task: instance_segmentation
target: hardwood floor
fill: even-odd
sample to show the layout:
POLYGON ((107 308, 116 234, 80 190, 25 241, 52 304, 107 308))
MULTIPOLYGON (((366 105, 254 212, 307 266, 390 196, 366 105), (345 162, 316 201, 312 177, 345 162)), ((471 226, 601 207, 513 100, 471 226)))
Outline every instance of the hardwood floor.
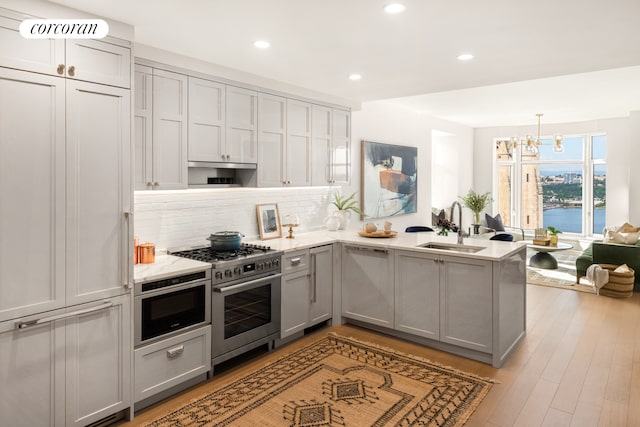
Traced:
POLYGON ((173 409, 206 392, 213 386, 229 382, 295 348, 303 346, 330 331, 389 347, 498 381, 468 422, 467 426, 640 426, 640 293, 628 299, 616 299, 590 294, 540 286, 527 285, 527 336, 502 368, 495 369, 488 365, 434 350, 388 336, 351 326, 339 326, 323 328, 277 350, 237 364, 216 375, 210 380, 176 397, 136 414, 135 421, 122 423, 122 426, 137 426, 173 409))

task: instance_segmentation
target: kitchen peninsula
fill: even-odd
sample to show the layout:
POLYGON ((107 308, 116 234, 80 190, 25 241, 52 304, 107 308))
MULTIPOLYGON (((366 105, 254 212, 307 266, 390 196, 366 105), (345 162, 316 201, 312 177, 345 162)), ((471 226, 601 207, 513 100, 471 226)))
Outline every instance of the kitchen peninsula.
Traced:
MULTIPOLYGON (((251 244, 267 245, 278 251, 283 251, 282 267, 285 284, 290 261, 297 272, 303 267, 317 276, 319 280, 329 280, 331 306, 328 310, 334 324, 349 323, 406 339, 428 346, 500 367, 525 335, 526 279, 526 245, 521 243, 498 242, 481 239, 465 238, 462 246, 456 245, 456 236, 438 236, 434 233, 401 233, 391 238, 362 238, 355 230, 335 231, 321 230, 297 234, 294 239, 279 239, 245 242, 251 244), (309 252, 322 247, 332 247, 332 267, 316 267, 310 259, 309 252)), ((181 264, 168 262, 153 269, 136 267, 136 281, 153 279, 155 274, 162 276, 183 272, 171 270, 181 264)), ((287 336, 284 324, 291 311, 299 312, 302 301, 296 301, 295 308, 283 304, 283 337, 287 336)), ((283 285, 283 296, 290 289, 283 285)))
POLYGON ((323 230, 299 234, 293 239, 280 239, 261 242, 286 253, 334 243, 333 322, 354 324, 500 367, 525 335, 526 289, 526 246, 519 242, 499 242, 482 239, 465 238, 462 246, 457 246, 457 235, 439 236, 434 233, 401 233, 391 238, 371 238, 359 236, 356 230, 330 231, 323 230))

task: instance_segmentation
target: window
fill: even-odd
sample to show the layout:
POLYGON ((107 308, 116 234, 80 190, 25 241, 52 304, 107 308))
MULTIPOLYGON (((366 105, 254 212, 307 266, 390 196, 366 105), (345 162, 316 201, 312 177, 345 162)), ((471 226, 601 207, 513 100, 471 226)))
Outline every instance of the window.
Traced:
POLYGON ((564 152, 554 152, 554 140, 550 138, 542 139, 537 153, 533 154, 513 145, 510 139, 497 138, 496 143, 496 167, 497 207, 505 224, 521 227, 527 230, 552 226, 566 233, 572 233, 589 236, 602 233, 606 219, 606 135, 581 135, 563 138, 564 152))

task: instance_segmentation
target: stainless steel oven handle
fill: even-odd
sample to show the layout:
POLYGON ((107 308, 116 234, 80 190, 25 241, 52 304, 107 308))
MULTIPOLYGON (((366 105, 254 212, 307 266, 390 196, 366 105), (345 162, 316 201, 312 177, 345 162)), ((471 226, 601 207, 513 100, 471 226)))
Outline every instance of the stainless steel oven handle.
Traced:
POLYGON ((107 301, 101 305, 94 307, 79 310, 67 313, 45 317, 39 319, 35 319, 30 321, 26 321, 16 322, 15 328, 20 330, 28 328, 34 326, 59 320, 64 319, 78 315, 83 314, 99 311, 113 306, 113 302, 107 301))
POLYGON ((234 285, 223 287, 214 287, 214 292, 219 293, 225 293, 240 290, 244 288, 248 288, 256 285, 262 282, 267 282, 273 279, 282 277, 281 273, 279 273, 246 282, 244 282, 234 285))

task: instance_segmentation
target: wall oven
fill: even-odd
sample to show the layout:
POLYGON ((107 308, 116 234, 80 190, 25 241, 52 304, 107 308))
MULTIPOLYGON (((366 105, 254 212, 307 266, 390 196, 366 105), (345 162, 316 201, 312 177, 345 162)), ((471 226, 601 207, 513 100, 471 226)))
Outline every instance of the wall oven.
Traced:
POLYGON ((270 274, 247 281, 232 282, 214 286, 212 296, 212 324, 214 325, 212 333, 212 359, 214 365, 261 345, 268 344, 272 346, 274 340, 279 337, 280 329, 281 273, 270 274))
POLYGON ((134 299, 134 343, 136 347, 160 340, 206 324, 211 323, 211 269, 199 272, 186 274, 136 285, 134 299))

